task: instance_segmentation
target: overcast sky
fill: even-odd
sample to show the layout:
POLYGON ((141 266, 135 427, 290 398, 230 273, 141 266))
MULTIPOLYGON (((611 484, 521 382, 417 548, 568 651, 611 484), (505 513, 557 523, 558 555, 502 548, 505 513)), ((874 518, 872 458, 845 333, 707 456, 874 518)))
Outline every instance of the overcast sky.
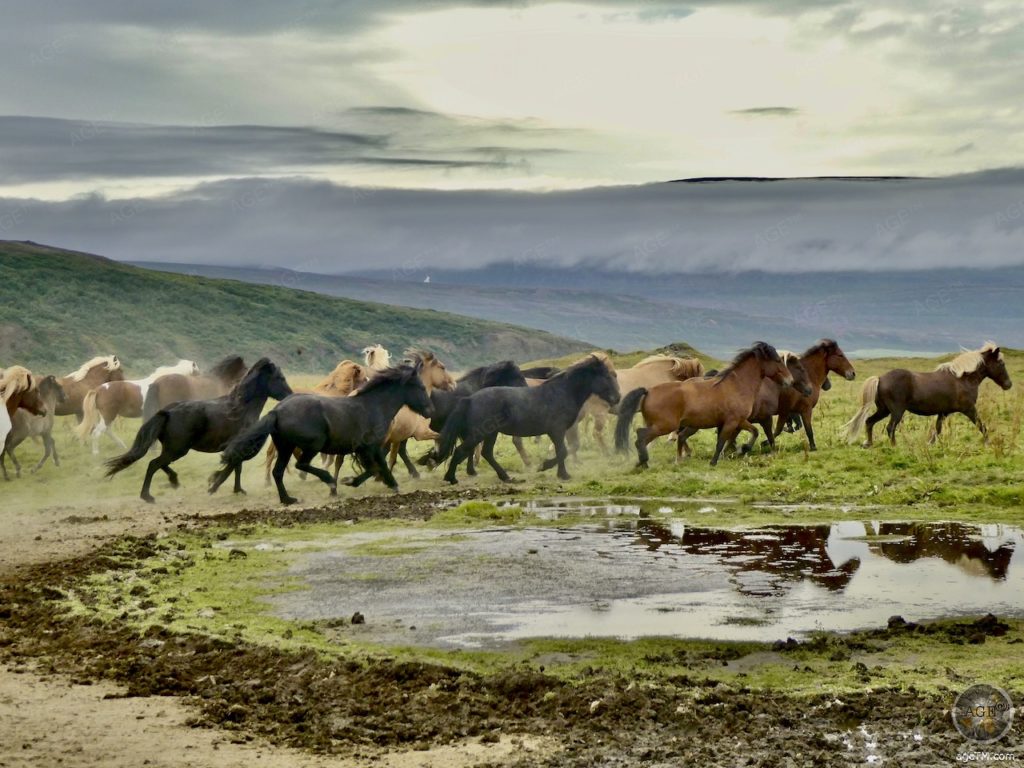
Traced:
POLYGON ((758 262, 748 243, 789 221, 781 262, 797 265, 810 242, 827 243, 809 268, 927 266, 929 248, 936 263, 1021 263, 1022 179, 1014 172, 990 172, 1024 165, 1024 5, 1016 0, 721 0, 561 3, 524 0, 372 0, 281 2, 277 0, 41 0, 0 2, 0 237, 60 238, 59 245, 97 249, 118 257, 240 262, 247 258, 287 263, 268 243, 303 243, 303 256, 342 270, 367 257, 401 264, 412 247, 447 265, 481 263, 555 239, 565 244, 557 258, 573 262, 604 259, 632 268, 692 268, 758 262), (796 185, 700 187, 658 193, 642 185, 607 192, 592 187, 652 184, 676 177, 862 175, 958 176, 941 182, 904 183, 880 193, 796 185), (676 237, 687 228, 691 247, 645 255, 632 245, 667 229, 676 237), (254 192, 278 204, 273 214, 238 199, 254 192), (949 196, 966 188, 976 197, 965 207, 949 196), (612 199, 632 213, 625 219, 603 207, 612 199), (387 223, 388 231, 371 230, 366 222, 387 223))

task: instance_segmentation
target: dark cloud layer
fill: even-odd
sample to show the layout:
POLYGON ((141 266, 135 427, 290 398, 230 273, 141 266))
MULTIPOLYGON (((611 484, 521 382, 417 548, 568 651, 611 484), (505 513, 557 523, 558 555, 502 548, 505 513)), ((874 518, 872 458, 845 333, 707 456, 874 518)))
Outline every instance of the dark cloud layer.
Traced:
POLYGON ((939 267, 989 267, 1024 263, 1024 170, 1005 170, 940 179, 895 181, 804 180, 772 183, 658 184, 549 193, 359 189, 299 180, 244 179, 207 184, 165 198, 111 201, 95 196, 63 202, 0 200, 0 237, 33 240, 95 252, 121 259, 283 267, 312 272, 340 272, 362 269, 462 268, 502 262, 540 262, 560 266, 589 265, 654 272, 765 270, 782 272, 801 271, 920 269, 939 267))

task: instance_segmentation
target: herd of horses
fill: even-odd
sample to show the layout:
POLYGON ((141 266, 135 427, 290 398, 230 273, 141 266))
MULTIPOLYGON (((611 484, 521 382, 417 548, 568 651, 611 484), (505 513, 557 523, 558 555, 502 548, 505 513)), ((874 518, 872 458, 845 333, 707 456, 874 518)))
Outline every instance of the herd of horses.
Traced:
MULTIPOLYGON (((191 451, 221 454, 221 466, 208 480, 211 494, 233 475, 235 493, 242 493, 241 466, 258 455, 268 441, 266 472, 284 505, 295 501, 283 482, 291 461, 299 472, 320 479, 336 495, 343 459, 352 455, 359 473, 345 482, 356 487, 372 477, 397 491, 394 467, 400 457, 411 477, 418 477, 417 465, 432 468, 446 461, 445 481, 456 483, 461 465, 472 476, 481 457, 505 483, 513 479, 494 456, 498 435, 510 435, 526 467, 532 463, 522 439, 549 437, 553 453, 540 462, 540 470, 556 468, 559 479, 568 479, 567 460, 578 449, 580 420, 591 417, 598 446, 605 451, 603 433, 608 417, 615 417, 615 448, 626 452, 632 434, 640 467, 648 466, 650 442, 667 435, 676 442, 676 460, 692 455, 687 440, 701 429, 717 430, 712 466, 743 432, 750 435, 737 452, 750 453, 762 431, 769 449, 784 430, 803 429, 809 450, 815 450, 814 410, 832 374, 854 380, 854 367, 834 340, 824 338, 799 355, 760 341, 743 350, 722 371, 705 371, 699 360, 656 354, 618 371, 606 353, 594 352, 562 370, 551 367, 523 369, 508 360, 476 368, 456 378, 433 352, 411 348, 397 365, 380 344, 363 349, 364 363, 344 360, 311 390, 292 389, 280 367, 265 357, 248 367, 240 356, 227 357, 204 374, 194 361, 181 360, 140 379, 127 380, 117 355, 96 357, 65 377, 39 376, 18 364, 0 372, 0 468, 8 481, 7 456, 21 476, 14 450, 29 438, 40 438, 45 449, 36 471, 50 458, 60 463, 52 433, 56 416, 75 416, 75 434, 96 453, 105 434, 125 452, 105 463, 108 477, 125 470, 161 446, 146 466, 140 497, 152 503, 151 481, 161 471, 175 488, 179 478, 170 465, 191 451), (117 418, 144 419, 129 449, 110 428, 117 418), (410 440, 433 442, 432 448, 414 464, 406 450, 410 440), (637 413, 643 424, 631 432, 637 413), (278 403, 264 414, 269 399, 278 403)), ((991 341, 925 373, 896 369, 864 382, 859 412, 845 425, 851 443, 866 429, 866 446, 871 446, 873 425, 886 418, 891 443, 905 413, 937 417, 931 439, 937 437, 947 416, 961 412, 986 434, 976 408, 979 386, 986 377, 1005 390, 1012 386, 1001 350, 991 341)))

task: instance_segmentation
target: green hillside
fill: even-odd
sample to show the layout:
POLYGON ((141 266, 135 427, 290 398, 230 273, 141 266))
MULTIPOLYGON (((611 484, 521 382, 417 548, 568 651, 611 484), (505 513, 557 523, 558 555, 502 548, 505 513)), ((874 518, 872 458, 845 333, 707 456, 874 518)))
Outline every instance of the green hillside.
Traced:
POLYGON ((207 366, 226 354, 237 353, 250 360, 265 354, 292 371, 318 372, 327 370, 343 357, 356 357, 367 344, 381 343, 395 353, 413 345, 433 348, 455 369, 504 358, 524 360, 559 356, 587 348, 582 343, 534 330, 428 310, 411 309, 327 296, 285 288, 143 270, 97 256, 29 243, 0 241, 0 367, 18 362, 40 371, 67 371, 96 354, 119 354, 130 375, 145 375, 154 367, 185 357, 207 366))

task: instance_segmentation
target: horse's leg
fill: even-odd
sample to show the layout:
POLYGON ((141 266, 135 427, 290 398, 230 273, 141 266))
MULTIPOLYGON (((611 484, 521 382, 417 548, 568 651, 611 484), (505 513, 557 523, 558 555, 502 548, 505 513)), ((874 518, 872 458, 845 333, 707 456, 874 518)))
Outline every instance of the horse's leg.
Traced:
POLYGON ((376 469, 375 475, 393 491, 398 492, 399 490, 398 484, 387 463, 384 455, 382 446, 378 444, 372 446, 367 449, 367 459, 370 467, 376 469))
POLYGON ((494 447, 499 433, 495 433, 483 439, 481 452, 483 457, 494 470, 501 481, 506 483, 512 482, 512 478, 508 474, 504 468, 498 463, 494 455, 494 447))
POLYGON ((296 464, 296 469, 307 473, 316 477, 330 487, 330 495, 336 495, 337 489, 337 484, 332 474, 324 469, 314 466, 310 463, 316 458, 318 451, 305 449, 301 451, 299 459, 296 464))
POLYGON ((13 446, 9 446, 6 450, 6 455, 10 457, 13 465, 15 469, 15 478, 21 478, 21 466, 16 457, 13 446))
POLYGON ((730 423, 728 426, 723 425, 718 428, 717 435, 716 449, 710 463, 712 466, 716 466, 723 450, 730 441, 735 438, 739 428, 737 424, 730 423))
MULTIPOLYGON (((407 449, 408 440, 404 440, 397 446, 397 454, 402 460, 411 478, 418 479, 420 476, 414 464, 408 454, 407 449)), ((392 457, 391 464, 392 469, 395 463, 392 457)))
MULTIPOLYGON (((741 455, 745 455, 749 454, 756 442, 759 435, 758 429, 749 420, 745 419, 740 422, 736 431, 733 435, 732 441, 735 445, 735 440, 741 430, 750 432, 751 436, 750 440, 745 444, 741 450, 741 455)), ((770 430, 770 422, 769 427, 770 430)))
POLYGON ((45 433, 44 440, 49 440, 51 448, 51 452, 54 464, 58 467, 61 466, 56 443, 52 435, 52 431, 45 433))
POLYGON ((512 440, 513 444, 517 451, 523 463, 525 469, 529 469, 532 465, 532 458, 526 450, 523 441, 521 437, 513 437, 512 440))
POLYGON ((475 448, 475 444, 470 444, 463 442, 455 448, 449 461, 448 468, 443 478, 452 485, 457 483, 456 471, 459 464, 463 461, 472 456, 473 452, 475 448))
POLYGON ((168 466, 161 467, 167 477, 172 488, 179 488, 179 479, 177 473, 168 466))
POLYGON ((646 426, 636 429, 636 436, 635 445, 638 455, 638 462, 637 466, 641 468, 648 468, 649 456, 647 446, 657 436, 652 434, 652 430, 646 426))
POLYGON ((801 419, 803 423, 803 427, 808 440, 810 451, 817 451, 816 446, 812 421, 813 408, 806 406, 800 412, 801 419))
POLYGON ((4 458, 7 452, 5 448, 4 450, 0 451, 0 471, 2 471, 3 478, 6 483, 10 480, 6 466, 6 463, 4 458))
POLYGON ((477 474, 476 468, 480 455, 481 447, 478 443, 473 451, 469 454, 466 469, 467 475, 474 476, 477 474))
POLYGON ((238 464, 238 465, 235 469, 235 479, 234 484, 233 493, 245 495, 246 493, 241 485, 241 478, 242 464, 238 464))
MULTIPOLYGON (((156 471, 161 469, 166 472, 169 465, 174 461, 185 455, 188 451, 179 452, 171 451, 164 445, 160 454, 149 462, 144 479, 140 494, 140 498, 148 503, 153 503, 155 500, 150 491, 151 483, 156 471)), ((175 479, 172 484, 176 481, 176 475, 170 470, 168 477, 174 476, 175 479)))
POLYGON ((279 444, 275 441, 277 449, 277 455, 272 475, 279 494, 279 499, 282 504, 294 504, 298 499, 289 495, 284 485, 283 480, 287 466, 292 456, 292 446, 279 444))
MULTIPOLYGON (((580 429, 581 417, 569 427, 566 433, 566 439, 569 451, 575 460, 580 446, 580 429)), ((545 464, 550 460, 545 460, 545 464)))
POLYGON ((937 415, 936 421, 929 439, 929 444, 934 444, 941 434, 942 428, 946 415, 944 414, 937 415))
POLYGON ((980 418, 977 412, 976 407, 972 405, 969 409, 963 411, 964 415, 974 423, 981 433, 983 437, 983 441, 986 445, 988 442, 988 430, 980 418))
MULTIPOLYGON (((55 456, 52 436, 48 433, 41 435, 44 445, 44 455, 38 462, 31 471, 34 473, 39 471, 51 455, 55 456)), ((14 458, 12 453, 12 459, 14 458)))
POLYGON ((554 445, 556 454, 555 459, 558 466, 557 476, 562 480, 567 480, 571 479, 566 467, 566 460, 568 456, 568 451, 565 442, 564 434, 555 432, 548 434, 554 445))
POLYGON ((868 417, 865 422, 866 436, 866 440, 863 445, 866 449, 873 444, 873 429, 875 424, 890 415, 889 409, 883 405, 878 407, 875 413, 868 417))
POLYGON ((685 450, 685 457, 690 458, 692 451, 689 446, 687 440, 700 430, 692 427, 684 427, 681 425, 676 431, 676 463, 681 462, 683 453, 685 450))
POLYGON ((890 445, 895 446, 896 442, 896 430, 903 417, 905 412, 901 410, 894 410, 887 426, 886 430, 890 440, 890 445))
MULTIPOLYGON (((101 418, 100 424, 102 424, 104 428, 102 434, 106 434, 121 450, 126 451, 128 448, 122 439, 116 434, 112 428, 113 422, 112 418, 110 423, 107 423, 101 418)), ((98 451, 98 443, 97 445, 97 453, 98 451)))

